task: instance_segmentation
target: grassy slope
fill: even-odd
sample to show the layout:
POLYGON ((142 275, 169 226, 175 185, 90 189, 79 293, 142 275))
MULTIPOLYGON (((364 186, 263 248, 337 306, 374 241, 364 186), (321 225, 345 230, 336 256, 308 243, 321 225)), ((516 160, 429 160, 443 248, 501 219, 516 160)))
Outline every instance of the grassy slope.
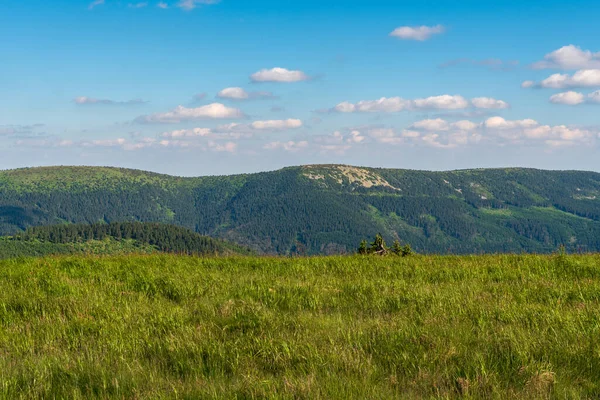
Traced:
POLYGON ((121 257, 69 257, 0 261, 0 398, 309 398, 455 398, 464 394, 476 398, 598 398, 600 394, 600 256, 493 256, 389 258, 200 258, 154 255, 121 257))

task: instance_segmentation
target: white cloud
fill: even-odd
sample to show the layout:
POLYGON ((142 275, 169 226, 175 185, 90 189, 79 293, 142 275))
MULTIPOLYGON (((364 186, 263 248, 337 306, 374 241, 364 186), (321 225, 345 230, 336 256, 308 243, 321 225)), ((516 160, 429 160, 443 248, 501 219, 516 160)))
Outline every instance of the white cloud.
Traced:
POLYGON ((572 75, 564 74, 554 74, 542 81, 537 86, 544 88, 561 89, 583 87, 600 87, 600 69, 593 69, 589 70, 581 70, 572 75))
POLYGON ((550 97, 550 102, 557 104, 571 105, 590 104, 600 104, 600 90, 593 92, 588 94, 587 96, 580 92, 570 91, 556 94, 550 97))
POLYGON ((209 5, 216 4, 220 3, 220 0, 181 0, 177 3, 177 7, 178 7, 187 11, 188 11, 192 10, 201 5, 209 5))
POLYGON ((448 122, 442 119, 438 118, 439 119, 428 119, 416 122, 412 124, 410 128, 415 129, 431 131, 443 131, 448 130, 450 126, 448 122))
POLYGON ((101 5, 105 4, 105 0, 94 0, 93 2, 89 4, 88 9, 92 10, 93 9, 98 6, 101 5))
MULTIPOLYGON (((463 97, 458 95, 441 95, 421 99, 409 100, 398 97, 393 97, 389 98, 383 97, 377 100, 363 100, 356 103, 344 102, 340 103, 329 111, 344 113, 367 112, 377 112, 392 113, 409 110, 436 109, 444 109, 449 110, 464 109, 469 107, 471 103, 463 97)), ((480 98, 495 102, 496 105, 503 104, 507 104, 499 100, 480 98)), ((479 105, 484 105, 480 100, 479 105)))
POLYGON ((243 89, 239 87, 229 87, 231 88, 226 88, 220 91, 217 95, 217 97, 238 100, 244 100, 249 98, 249 94, 243 89))
POLYGON ((348 102, 343 102, 341 103, 340 103, 336 106, 334 108, 335 111, 343 113, 351 113, 356 111, 356 107, 355 105, 348 102))
POLYGON ((160 113, 139 117, 136 121, 144 123, 178 123, 184 121, 188 121, 204 119, 237 119, 246 117, 241 110, 234 108, 228 107, 220 103, 214 103, 196 108, 187 108, 183 106, 179 106, 170 112, 160 113))
POLYGON ((409 109, 412 104, 410 100, 406 100, 399 97, 387 98, 383 97, 378 100, 366 101, 360 101, 355 104, 344 102, 337 105, 334 109, 336 111, 345 113, 358 112, 397 112, 409 109))
POLYGON ((505 129, 526 128, 530 128, 539 125, 537 121, 530 119, 518 120, 510 121, 498 116, 489 118, 484 122, 484 127, 492 129, 505 129))
POLYGON ((126 144, 127 140, 123 138, 119 138, 115 139, 112 139, 94 140, 87 142, 81 142, 82 146, 87 147, 113 147, 122 146, 126 144))
POLYGON ((530 128, 524 129, 523 133, 525 137, 529 138, 530 139, 542 139, 546 138, 550 136, 552 132, 552 128, 550 126, 544 125, 542 126, 538 126, 530 128))
POLYGON ((585 100, 585 96, 581 93, 576 92, 571 91, 560 93, 550 96, 550 102, 557 104, 574 105, 582 104, 585 100))
POLYGON ((417 138, 421 136, 421 132, 416 131, 412 130, 403 130, 401 136, 407 138, 417 138))
POLYGON ((434 35, 443 33, 446 29, 441 25, 431 26, 433 27, 425 26, 419 26, 411 27, 407 26, 399 27, 390 33, 390 36, 405 40, 411 40, 424 41, 430 38, 434 35))
POLYGON ((544 61, 537 62, 531 66, 535 69, 562 69, 566 70, 585 69, 593 69, 600 68, 600 52, 594 53, 588 50, 583 50, 579 47, 571 44, 563 47, 548 54, 544 57, 544 61))
POLYGON ((585 139, 591 136, 591 134, 588 130, 584 130, 576 128, 570 128, 563 125, 559 125, 561 126, 556 126, 552 128, 553 134, 563 140, 569 141, 573 141, 585 139))
POLYGON ((257 99, 261 99, 274 98, 275 96, 270 92, 260 91, 262 92, 248 92, 242 88, 238 87, 232 87, 221 90, 216 96, 223 99, 240 100, 257 99))
MULTIPOLYGON (((533 143, 552 140, 559 141, 564 145, 568 143, 577 144, 588 144, 594 136, 593 132, 584 129, 562 125, 555 126, 541 125, 536 121, 531 119, 515 120, 507 120, 501 117, 494 116, 479 124, 466 120, 449 123, 443 119, 425 120, 414 123, 400 135, 413 144, 420 142, 438 148, 450 148, 483 142, 499 145, 533 143)), ((376 141, 385 143, 385 139, 395 142, 400 142, 392 129, 376 131, 376 141)))
POLYGON ((274 82, 287 83, 294 82, 305 81, 311 78, 303 72, 298 70, 290 70, 283 68, 277 67, 270 69, 263 69, 251 75, 250 79, 254 82, 274 82))
POLYGON ((462 120, 456 122, 452 124, 452 126, 460 130, 465 131, 471 131, 476 129, 479 125, 471 121, 466 120, 462 120))
POLYGON ((547 145, 556 147, 558 145, 587 144, 593 136, 592 132, 588 130, 575 127, 570 127, 563 125, 554 126, 544 125, 540 125, 537 121, 530 119, 511 121, 506 120, 500 117, 493 117, 484 122, 484 126, 488 129, 487 133, 510 143, 520 143, 526 140, 535 140, 533 141, 545 140, 547 145))
POLYGON ((529 80, 522 82, 521 87, 524 88, 531 88, 535 86, 537 84, 533 81, 529 80))
POLYGON ((163 2, 159 2, 157 5, 158 8, 164 9, 168 9, 168 7, 169 7, 167 3, 163 2))
POLYGON ((468 107, 469 103, 464 97, 456 95, 443 95, 430 97, 424 99, 420 99, 414 100, 414 107, 421 109, 463 109, 468 107))
POLYGON ((425 135, 421 138, 423 142, 430 146, 438 148, 453 148, 457 147, 457 144, 453 143, 444 143, 440 141, 440 135, 438 134, 431 133, 426 135, 425 135))
POLYGON ((263 148, 269 150, 283 150, 292 152, 296 152, 301 150, 307 148, 309 145, 308 141, 293 141, 283 142, 278 141, 274 142, 271 142, 264 145, 263 148))
POLYGON ((303 126, 303 122, 298 119, 288 119, 286 120, 275 120, 259 121, 255 121, 250 124, 250 127, 257 130, 276 130, 295 129, 299 128, 303 126))
POLYGON ((314 140, 316 144, 316 148, 323 153, 330 153, 343 154, 354 146, 365 142, 367 138, 358 130, 352 130, 343 134, 341 131, 334 131, 331 135, 317 136, 314 140))
POLYGON ((147 101, 140 99, 134 99, 126 101, 117 101, 106 99, 101 99, 93 98, 85 96, 75 97, 74 102, 79 105, 91 105, 95 104, 114 105, 126 105, 143 104, 147 101))
POLYGON ((376 142, 379 143, 391 145, 396 145, 400 144, 405 143, 405 138, 410 136, 398 135, 394 129, 390 128, 371 128, 366 131, 367 135, 376 142))
POLYGON ((160 136, 167 138, 182 138, 187 137, 185 138, 196 137, 204 137, 209 136, 213 134, 212 130, 208 128, 196 128, 192 129, 188 129, 176 130, 164 133, 160 136))
POLYGON ((352 143, 361 143, 365 141, 366 137, 361 134, 362 133, 356 130, 354 130, 350 132, 349 136, 346 140, 347 142, 352 143))
POLYGON ((409 139, 413 143, 421 143, 438 148, 454 148, 460 145, 466 145, 480 140, 481 136, 477 130, 481 126, 471 121, 464 120, 451 123, 438 117, 437 119, 429 119, 416 122, 411 125, 408 130, 403 130, 402 137, 409 139))
POLYGON ((492 98, 482 97, 478 97, 480 98, 475 98, 471 100, 472 104, 477 108, 484 109, 505 109, 510 107, 509 104, 503 101, 492 98))
POLYGON ((209 150, 210 150, 218 152, 226 152, 233 153, 237 151, 238 145, 237 143, 233 142, 229 142, 222 144, 221 144, 214 142, 209 142, 208 146, 209 150))

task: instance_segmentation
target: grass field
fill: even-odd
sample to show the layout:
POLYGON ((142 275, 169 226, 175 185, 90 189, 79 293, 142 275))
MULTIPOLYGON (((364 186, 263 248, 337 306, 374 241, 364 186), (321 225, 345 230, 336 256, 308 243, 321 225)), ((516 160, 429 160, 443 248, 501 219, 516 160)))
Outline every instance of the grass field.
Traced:
POLYGON ((431 257, 421 256, 404 258, 344 257, 294 259, 274 258, 198 258, 163 255, 91 257, 70 256, 0 261, 0 398, 186 398, 303 398, 376 399, 399 398, 545 398, 600 398, 600 255, 431 257))

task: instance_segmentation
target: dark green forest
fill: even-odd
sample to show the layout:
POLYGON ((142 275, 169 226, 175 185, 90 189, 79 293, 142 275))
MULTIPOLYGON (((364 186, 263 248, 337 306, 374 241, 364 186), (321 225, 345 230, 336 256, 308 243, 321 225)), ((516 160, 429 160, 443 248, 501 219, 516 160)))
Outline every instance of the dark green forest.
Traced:
POLYGON ((110 224, 116 222, 157 222, 181 226, 199 234, 229 240, 264 254, 305 255, 354 252, 362 239, 381 233, 387 242, 409 243, 419 253, 553 252, 562 244, 570 252, 600 251, 600 174, 591 172, 520 169, 486 169, 439 172, 362 168, 337 165, 314 165, 286 168, 278 171, 234 176, 187 178, 175 177, 134 170, 92 167, 51 167, 0 171, 0 234, 14 235, 36 226, 64 224, 110 224))
POLYGON ((158 223, 149 223, 131 222, 121 223, 117 222, 108 224, 101 223, 91 224, 67 224, 47 226, 32 227, 21 233, 11 236, 0 237, 0 258, 9 258, 21 256, 35 256, 84 253, 94 254, 154 253, 158 252, 191 255, 248 255, 252 254, 251 250, 227 242, 200 235, 188 229, 177 226, 158 223))

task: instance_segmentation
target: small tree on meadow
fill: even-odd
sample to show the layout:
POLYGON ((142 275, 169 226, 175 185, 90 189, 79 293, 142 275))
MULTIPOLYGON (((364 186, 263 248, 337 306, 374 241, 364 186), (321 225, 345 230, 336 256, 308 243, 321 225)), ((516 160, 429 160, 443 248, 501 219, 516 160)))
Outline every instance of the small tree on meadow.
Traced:
POLYGON ((383 237, 381 234, 377 234, 374 241, 371 245, 370 250, 371 253, 379 255, 384 255, 388 253, 388 249, 387 248, 383 237))
POLYGON ((404 257, 410 256, 414 254, 414 252, 409 244, 404 245, 401 250, 401 255, 404 257))
POLYGON ((364 255, 368 254, 368 244, 366 240, 362 240, 360 243, 358 250, 358 254, 364 255))
POLYGON ((395 240, 392 247, 392 251, 395 255, 402 256, 403 254, 403 248, 398 240, 395 240))

